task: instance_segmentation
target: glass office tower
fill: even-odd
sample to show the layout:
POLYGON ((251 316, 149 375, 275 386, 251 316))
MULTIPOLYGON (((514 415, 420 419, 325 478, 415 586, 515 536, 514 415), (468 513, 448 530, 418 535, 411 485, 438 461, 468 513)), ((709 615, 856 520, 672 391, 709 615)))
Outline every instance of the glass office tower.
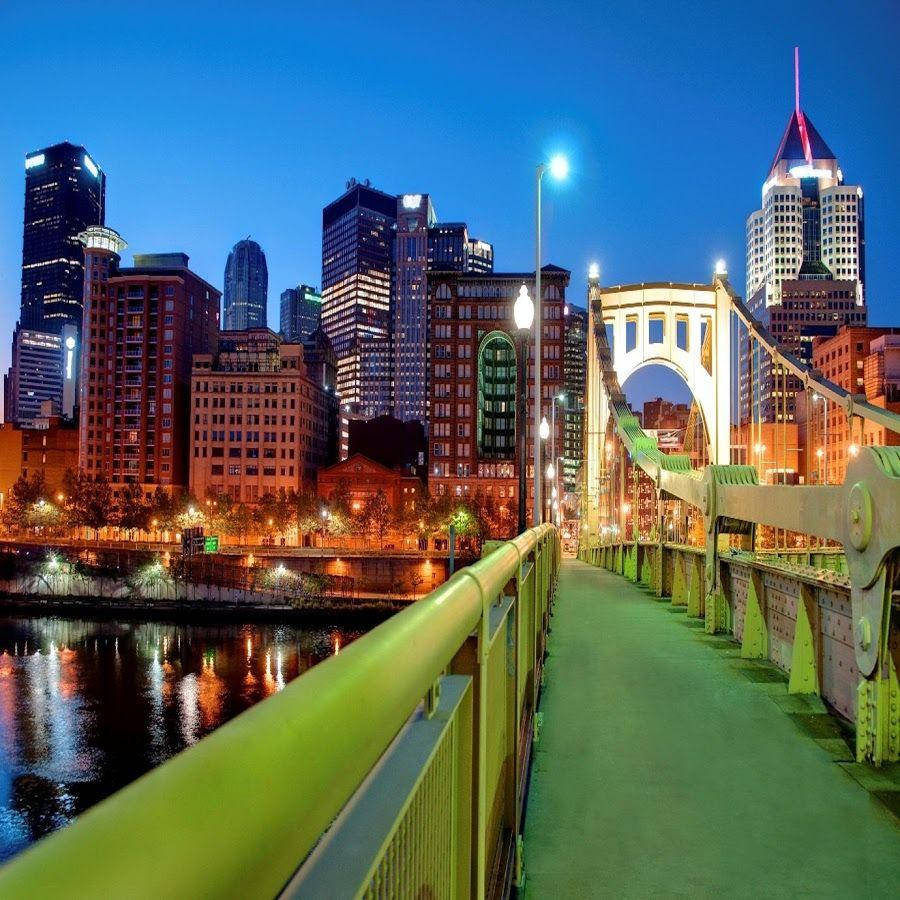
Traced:
POLYGON ((77 235, 90 226, 103 225, 105 216, 105 175, 83 146, 63 142, 29 154, 25 157, 25 186, 20 324, 23 329, 59 334, 66 324, 74 324, 80 335, 82 320, 84 273, 84 254, 77 235))
POLYGON ((268 274, 265 254, 258 243, 247 238, 235 244, 227 259, 224 277, 223 330, 245 330, 251 328, 267 327, 267 304, 268 274))

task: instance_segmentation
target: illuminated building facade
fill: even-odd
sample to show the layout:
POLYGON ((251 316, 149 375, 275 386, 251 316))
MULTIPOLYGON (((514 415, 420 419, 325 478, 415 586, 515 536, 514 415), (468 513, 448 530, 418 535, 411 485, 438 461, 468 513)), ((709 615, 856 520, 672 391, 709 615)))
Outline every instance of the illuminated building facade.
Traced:
MULTIPOLYGON (((838 160, 799 105, 799 76, 796 78, 794 108, 762 188, 762 207, 749 215, 746 226, 748 307, 784 348, 810 362, 812 339, 835 334, 840 325, 866 325, 864 208, 862 187, 846 184, 838 160)), ((740 329, 741 361, 740 384, 741 422, 793 421, 799 381, 783 372, 748 342, 745 329, 740 329)))
POLYGON ((286 342, 302 342, 320 327, 322 311, 322 296, 317 289, 301 283, 295 288, 286 289, 280 296, 280 332, 286 342))
POLYGON ((391 364, 394 416, 403 421, 425 421, 427 414, 427 346, 428 342, 427 275, 429 260, 429 229, 435 224, 435 213, 428 194, 406 194, 397 199, 395 257, 392 314, 392 341, 391 364))
POLYGON ((390 314, 393 259, 393 233, 396 223, 397 197, 351 180, 344 194, 323 209, 322 262, 322 327, 334 346, 337 360, 337 388, 343 412, 370 417, 390 412, 391 403, 390 366, 390 314), (363 364, 375 368, 363 384, 363 364), (368 361, 373 357, 383 357, 383 365, 368 361))
POLYGON ((224 275, 223 330, 243 330, 251 328, 265 328, 267 323, 267 306, 268 274, 265 254, 258 243, 248 238, 235 244, 227 259, 224 275))
POLYGON ((169 491, 188 488, 190 374, 193 354, 213 351, 218 337, 220 292, 189 269, 187 254, 179 253, 135 255, 133 268, 119 268, 118 257, 125 243, 110 229, 91 229, 84 235, 86 267, 78 459, 89 476, 104 475, 116 490, 129 483, 138 484, 149 495, 159 486, 169 491))
POLYGON ((84 147, 64 142, 29 154, 25 157, 25 188, 21 303, 20 323, 27 330, 59 334, 66 323, 72 324, 80 331, 82 322, 83 254, 77 235, 88 227, 105 223, 105 175, 84 147))
MULTIPOLYGON (((469 274, 454 272, 434 272, 429 275, 428 298, 430 313, 430 386, 429 483, 432 495, 473 496, 480 493, 514 531, 516 525, 518 477, 516 404, 518 341, 511 308, 523 282, 534 292, 534 273, 469 274)), ((570 272, 550 264, 542 269, 542 412, 551 422, 551 399, 564 389, 564 306, 570 272)), ((525 428, 528 451, 533 447, 534 359, 528 365, 528 396, 525 428)), ((563 451, 563 416, 556 416, 555 448, 558 454, 563 451)), ((528 488, 533 491, 533 467, 528 464, 528 488)), ((544 466, 550 457, 550 441, 546 442, 544 466)), ((533 358, 533 343, 528 344, 533 358)))
MULTIPOLYGON (((895 412, 900 412, 900 328, 844 326, 832 337, 815 341, 812 351, 812 365, 827 379, 853 394, 864 395, 867 401, 895 412)), ((886 445, 896 444, 900 437, 879 425, 856 418, 849 419, 844 411, 820 395, 801 393, 798 404, 798 415, 802 462, 808 480, 813 483, 843 484, 848 462, 861 446, 873 444, 886 445)))
POLYGON ((190 487, 196 496, 228 494, 237 502, 255 503, 264 495, 315 487, 317 470, 336 461, 336 430, 332 420, 338 415, 332 388, 323 384, 314 363, 308 372, 302 343, 285 343, 279 335, 268 329, 251 329, 241 332, 222 332, 216 352, 195 354, 192 367, 190 487))
POLYGON ((564 427, 562 481, 562 491, 571 495, 576 492, 584 454, 584 404, 587 352, 588 315, 586 310, 567 304, 564 308, 564 388, 566 396, 564 405, 564 427))
POLYGON ((17 424, 22 427, 33 428, 42 416, 42 405, 49 400, 54 415, 59 415, 63 390, 64 360, 64 339, 72 340, 73 326, 68 326, 66 335, 30 330, 18 325, 13 332, 11 366, 4 380, 5 421, 17 424))

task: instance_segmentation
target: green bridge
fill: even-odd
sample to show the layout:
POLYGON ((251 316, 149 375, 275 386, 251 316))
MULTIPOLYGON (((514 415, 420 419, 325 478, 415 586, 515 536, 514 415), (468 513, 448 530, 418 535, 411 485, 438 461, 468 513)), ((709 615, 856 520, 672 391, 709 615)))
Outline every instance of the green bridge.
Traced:
MULTIPOLYGON (((896 761, 874 765, 839 706, 842 692, 857 690, 855 670, 842 686, 804 645, 805 631, 780 634, 790 594, 835 612, 828 628, 838 633, 841 598, 850 591, 838 562, 814 571, 792 559, 744 554, 730 560, 725 614, 700 589, 702 551, 671 545, 612 544, 582 549, 582 560, 561 560, 557 531, 546 524, 509 542, 488 546, 484 558, 263 702, 31 848, 0 871, 0 896, 177 897, 482 897, 813 896, 894 897, 900 878, 899 778, 896 761), (764 610, 760 624, 748 612, 748 597, 764 610), (731 633, 709 626, 721 613, 731 633)), ((887 723, 889 748, 897 730, 896 717, 887 723)))

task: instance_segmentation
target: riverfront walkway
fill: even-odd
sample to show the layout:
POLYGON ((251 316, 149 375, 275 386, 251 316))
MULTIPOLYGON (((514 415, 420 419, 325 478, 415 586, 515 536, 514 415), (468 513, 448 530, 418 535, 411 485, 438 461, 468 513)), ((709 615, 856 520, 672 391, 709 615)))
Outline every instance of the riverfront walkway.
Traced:
POLYGON ((738 646, 721 636, 706 636, 700 624, 619 576, 577 561, 563 562, 542 700, 543 726, 535 752, 525 831, 526 896, 530 898, 587 897, 896 897, 900 876, 900 826, 877 793, 900 789, 896 765, 883 772, 857 765, 837 723, 815 699, 788 696, 786 680, 771 665, 740 659, 738 646))

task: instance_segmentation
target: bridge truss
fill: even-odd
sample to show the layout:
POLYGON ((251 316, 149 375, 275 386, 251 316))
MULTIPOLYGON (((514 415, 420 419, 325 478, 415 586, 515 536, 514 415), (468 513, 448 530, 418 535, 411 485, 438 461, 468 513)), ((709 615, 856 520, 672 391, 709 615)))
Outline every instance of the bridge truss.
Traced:
POLYGON ((856 758, 878 764, 900 759, 900 699, 897 676, 900 641, 896 598, 900 574, 900 446, 857 447, 842 484, 761 484, 757 466, 733 463, 730 416, 734 363, 731 331, 736 321, 745 331, 751 352, 748 365, 771 365, 781 382, 782 422, 786 422, 787 375, 846 414, 900 435, 900 416, 842 389, 781 348, 731 288, 726 276, 717 275, 710 285, 651 284, 603 289, 596 278, 589 281, 589 334, 585 426, 585 477, 579 557, 645 583, 704 619, 708 633, 731 631, 741 643, 743 657, 769 659, 790 673, 789 691, 819 694, 835 711, 856 724, 856 758), (709 438, 710 465, 698 468, 687 454, 664 453, 631 411, 619 382, 647 363, 660 363, 678 371, 691 387, 709 438), (763 529, 781 530, 785 545, 763 549, 758 538, 763 529), (642 515, 654 524, 643 540, 638 524, 642 515), (653 484, 651 493, 637 489, 640 472, 653 484), (653 320, 661 324, 653 336, 653 320))

